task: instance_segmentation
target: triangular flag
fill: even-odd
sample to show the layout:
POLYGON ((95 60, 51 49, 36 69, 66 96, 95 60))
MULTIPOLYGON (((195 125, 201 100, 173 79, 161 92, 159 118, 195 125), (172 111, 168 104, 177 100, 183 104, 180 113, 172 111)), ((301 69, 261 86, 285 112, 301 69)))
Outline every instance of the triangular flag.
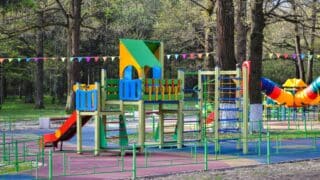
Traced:
POLYGON ((195 54, 194 53, 190 53, 189 56, 189 57, 191 60, 195 59, 195 54))
POLYGON ((208 58, 210 54, 211 53, 206 53, 206 57, 208 58))
POLYGON ((319 54, 316 56, 318 60, 319 58, 320 60, 320 54, 319 54))
POLYGON ((187 55, 188 54, 183 53, 185 54, 182 54, 182 58, 185 59, 186 59, 187 55))
POLYGON ((202 53, 198 53, 198 58, 201 59, 202 59, 203 54, 202 53))
POLYGON ((175 59, 178 60, 179 56, 179 54, 175 54, 175 59))
POLYGON ((313 54, 308 54, 308 60, 312 60, 313 58, 313 54))
POLYGON ((61 61, 64 62, 65 62, 66 57, 61 57, 61 61))
POLYGON ((112 63, 115 59, 115 57, 113 55, 111 58, 112 63))
POLYGON ((172 55, 168 54, 166 55, 167 59, 168 60, 169 60, 171 56, 172 55))
POLYGON ((99 56, 95 56, 94 59, 95 62, 98 62, 99 60, 99 56))
POLYGON ((286 60, 289 56, 286 52, 283 56, 286 60))
POLYGON ((89 63, 91 58, 92 57, 86 57, 86 62, 89 63))
POLYGON ((82 61, 82 57, 77 57, 78 62, 81 62, 82 61))
POLYGON ((32 60, 32 58, 26 58, 26 62, 28 62, 32 60))
POLYGON ((11 62, 13 61, 13 58, 8 58, 8 61, 11 62))
POLYGON ((52 57, 47 59, 56 60, 56 58, 54 57, 52 57))
POLYGON ((21 60, 21 58, 17 58, 17 61, 20 62, 21 60))
POLYGON ((74 59, 74 57, 70 57, 70 58, 71 63, 74 59))
POLYGON ((34 58, 34 61, 37 62, 38 62, 38 58, 34 58))
POLYGON ((103 61, 105 62, 107 60, 107 56, 103 56, 103 61))
POLYGON ((302 61, 305 57, 305 54, 300 54, 300 57, 302 61))
POLYGON ((0 64, 2 64, 3 63, 5 59, 4 58, 0 58, 0 64))
POLYGON ((280 58, 281 56, 281 54, 280 53, 276 53, 277 58, 280 58))
POLYGON ((292 54, 292 59, 294 59, 294 61, 297 57, 297 54, 293 53, 295 54, 292 54))
POLYGON ((269 59, 273 59, 274 55, 273 53, 269 53, 269 59))

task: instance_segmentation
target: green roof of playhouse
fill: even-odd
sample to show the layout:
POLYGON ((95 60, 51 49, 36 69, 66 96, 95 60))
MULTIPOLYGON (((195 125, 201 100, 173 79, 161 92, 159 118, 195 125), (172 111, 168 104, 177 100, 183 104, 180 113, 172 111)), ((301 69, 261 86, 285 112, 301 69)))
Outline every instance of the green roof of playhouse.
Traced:
POLYGON ((146 67, 144 66, 153 67, 162 67, 162 65, 154 54, 154 50, 155 51, 159 48, 160 44, 160 41, 148 41, 144 40, 124 39, 120 39, 120 43, 122 43, 127 49, 139 65, 141 67, 146 67))

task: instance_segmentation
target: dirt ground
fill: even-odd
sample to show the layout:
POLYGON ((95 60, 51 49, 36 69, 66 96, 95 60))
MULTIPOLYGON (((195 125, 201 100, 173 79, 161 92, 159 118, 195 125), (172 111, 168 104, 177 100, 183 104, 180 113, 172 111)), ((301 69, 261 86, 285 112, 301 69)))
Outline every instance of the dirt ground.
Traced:
POLYGON ((308 180, 316 180, 320 179, 320 159, 315 160, 303 161, 298 162, 286 163, 267 165, 260 165, 251 167, 247 167, 237 168, 225 170, 219 170, 213 171, 188 173, 172 175, 163 177, 156 177, 150 179, 171 180, 204 180, 214 180, 212 179, 221 180, 219 179, 228 180, 240 179, 251 180, 264 180, 262 179, 269 180, 301 180, 299 179, 308 180))

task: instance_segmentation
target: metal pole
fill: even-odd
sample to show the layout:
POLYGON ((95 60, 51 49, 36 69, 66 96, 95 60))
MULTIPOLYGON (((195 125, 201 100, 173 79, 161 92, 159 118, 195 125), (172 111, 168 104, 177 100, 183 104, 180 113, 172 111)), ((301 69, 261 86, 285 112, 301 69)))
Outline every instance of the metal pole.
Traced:
POLYGON ((15 167, 17 173, 19 170, 19 165, 18 150, 18 142, 16 139, 15 144, 15 167))
POLYGON ((3 157, 2 157, 4 162, 7 160, 6 155, 6 136, 4 132, 3 131, 2 138, 2 145, 3 153, 3 157))
POLYGON ((52 151, 50 148, 49 152, 48 167, 48 179, 51 180, 52 180, 53 174, 53 162, 52 155, 52 151))
POLYGON ((136 179, 136 145, 134 142, 133 147, 133 152, 132 167, 132 179, 136 179))
POLYGON ((270 164, 270 134, 271 133, 267 132, 267 164, 270 164))
POLYGON ((204 164, 205 162, 204 170, 207 171, 208 169, 208 152, 206 151, 208 151, 207 147, 208 149, 207 144, 207 139, 205 136, 204 147, 204 164))
POLYGON ((35 174, 37 180, 38 178, 38 165, 39 159, 39 155, 37 152, 36 157, 36 171, 35 174))
POLYGON ((63 176, 66 176, 66 169, 67 165, 66 156, 65 152, 63 152, 63 176))

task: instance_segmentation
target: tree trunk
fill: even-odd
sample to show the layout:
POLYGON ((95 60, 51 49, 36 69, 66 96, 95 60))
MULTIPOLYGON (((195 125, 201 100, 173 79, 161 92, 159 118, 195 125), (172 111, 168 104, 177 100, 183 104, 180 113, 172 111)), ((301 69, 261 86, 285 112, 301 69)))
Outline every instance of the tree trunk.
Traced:
POLYGON ((233 1, 231 0, 217 0, 217 60, 216 64, 220 66, 223 70, 235 70, 236 68, 236 63, 234 49, 234 12, 233 1))
MULTIPOLYGON (((71 12, 71 17, 69 17, 68 38, 68 47, 69 55, 74 57, 79 55, 80 53, 80 36, 81 14, 81 6, 82 0, 72 0, 71 7, 70 6, 71 12)), ((68 62, 67 68, 68 72, 68 96, 67 100, 66 109, 68 111, 73 111, 75 108, 75 96, 72 90, 72 86, 78 82, 79 82, 80 78, 80 63, 74 60, 73 62, 68 62)))
MULTIPOLYGON (((35 108, 38 109, 43 109, 44 107, 43 96, 44 92, 43 82, 44 76, 44 72, 43 67, 44 59, 38 59, 36 63, 35 85, 35 108)), ((37 31, 37 38, 36 36, 37 45, 36 49, 37 57, 43 57, 44 55, 44 33, 43 29, 44 15, 42 11, 40 12, 38 12, 38 23, 40 27, 37 31)))
POLYGON ((298 78, 303 79, 301 80, 305 81, 305 77, 304 66, 301 57, 301 47, 299 31, 298 20, 297 15, 296 11, 297 12, 296 8, 297 8, 295 0, 293 0, 291 1, 293 10, 295 17, 294 16, 295 24, 294 22, 295 42, 295 50, 297 55, 297 59, 296 57, 298 68, 299 74, 298 78))
POLYGON ((247 40, 247 29, 246 22, 247 8, 246 10, 247 4, 247 0, 236 0, 236 33, 237 31, 236 38, 236 42, 237 48, 236 55, 236 59, 239 64, 243 64, 241 63, 246 60, 246 56, 247 40))
POLYGON ((3 67, 3 63, 0 63, 0 110, 2 106, 1 106, 4 102, 4 74, 3 67))
POLYGON ((252 0, 251 3, 251 23, 250 46, 250 55, 249 57, 251 61, 251 66, 250 85, 249 89, 250 95, 250 127, 251 131, 259 131, 259 125, 262 120, 262 104, 261 85, 262 67, 263 43, 264 36, 263 31, 265 26, 265 22, 263 8, 263 0, 252 0))
MULTIPOLYGON (((207 0, 206 3, 206 9, 204 12, 205 19, 204 38, 204 45, 205 53, 209 53, 213 51, 213 44, 211 40, 213 35, 212 28, 213 21, 212 17, 214 10, 215 4, 215 0, 207 0)), ((204 64, 204 68, 209 69, 214 69, 214 67, 213 56, 205 56, 204 64)))
POLYGON ((313 67, 314 55, 315 37, 316 30, 317 14, 317 0, 313 0, 312 9, 312 17, 311 15, 312 21, 311 33, 310 42, 310 53, 311 57, 308 57, 308 63, 307 70, 306 81, 309 85, 312 82, 313 78, 313 67))

